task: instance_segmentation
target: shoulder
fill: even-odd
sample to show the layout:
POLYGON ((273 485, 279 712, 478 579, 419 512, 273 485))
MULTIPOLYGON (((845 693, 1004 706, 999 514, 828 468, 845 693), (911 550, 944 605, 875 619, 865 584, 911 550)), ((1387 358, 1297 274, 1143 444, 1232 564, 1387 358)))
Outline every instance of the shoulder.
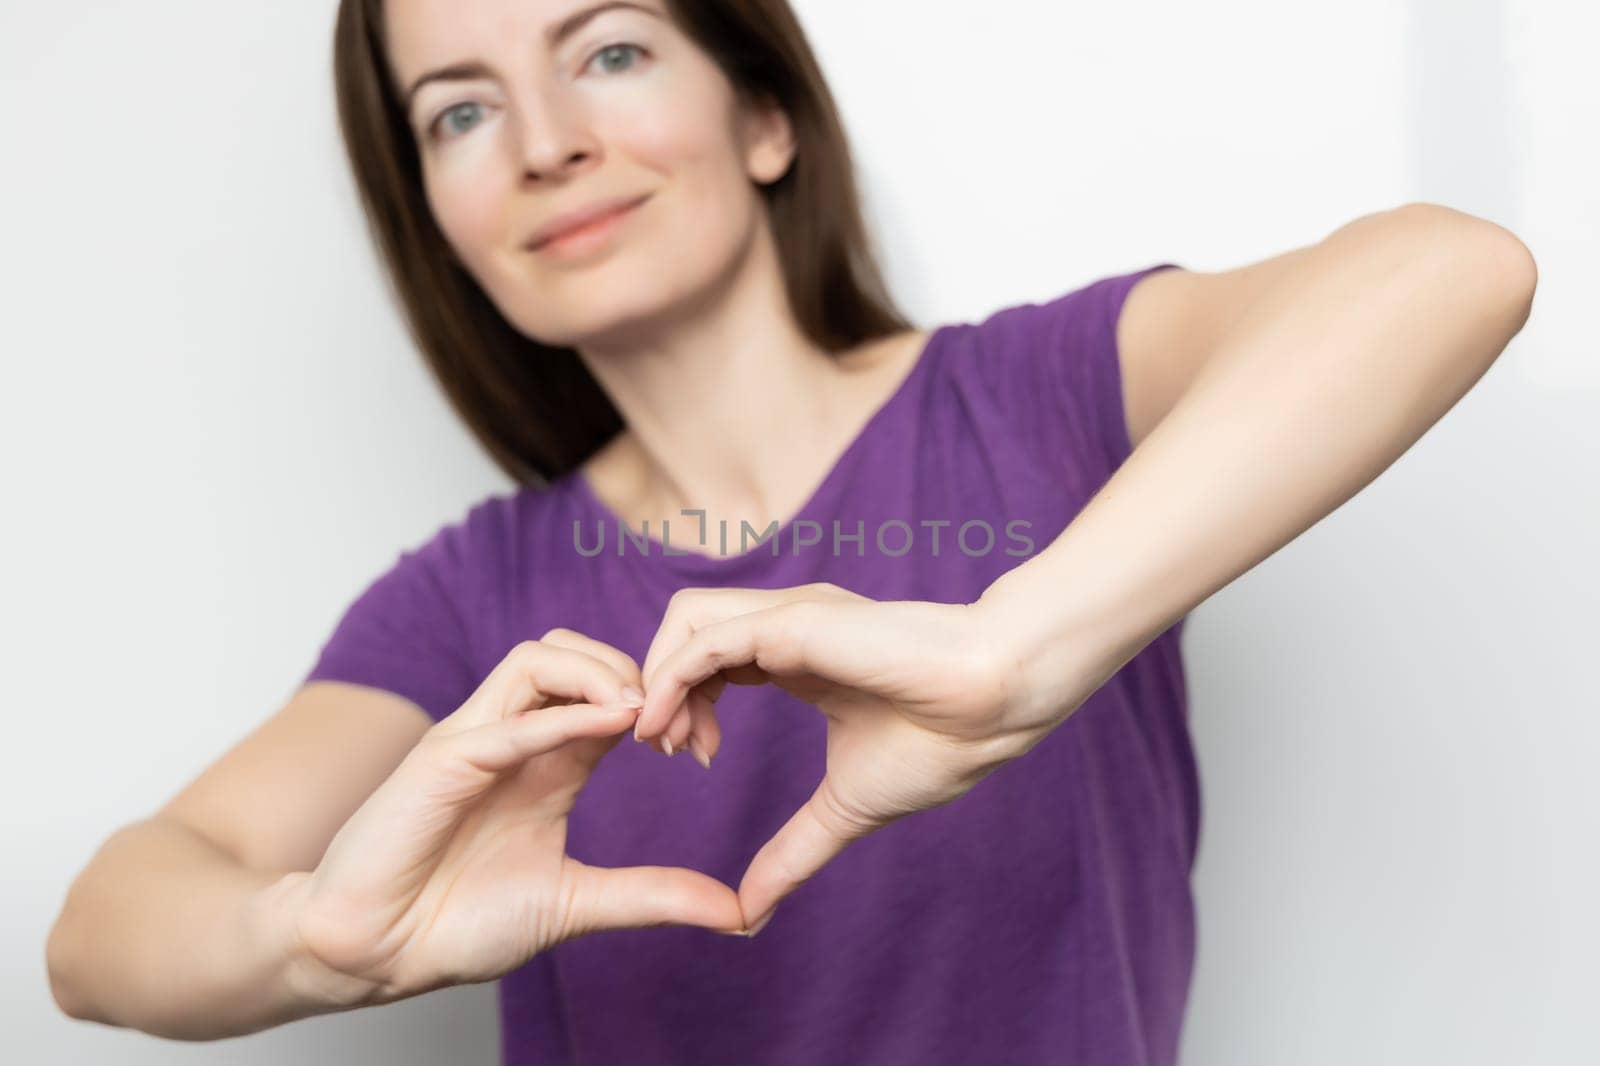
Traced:
POLYGON ((439 546, 452 552, 477 554, 504 538, 516 523, 522 492, 497 493, 481 498, 449 514, 428 540, 425 546, 439 546))
POLYGON ((472 584, 495 581, 505 570, 519 565, 518 551, 528 545, 535 529, 545 522, 559 493, 552 486, 523 486, 484 496, 452 513, 425 539, 402 554, 417 561, 441 579, 451 583, 472 584))
POLYGON ((1151 291, 1159 287, 1171 292, 1169 279, 1188 272, 1176 263, 1158 262, 1130 271, 1100 273, 1089 280, 1028 301, 1007 303, 974 319, 953 324, 940 348, 945 367, 942 377, 958 394, 961 417, 974 421, 988 440, 1006 439, 1008 449, 1018 446, 1052 476, 1075 473, 1079 481, 1096 484, 1132 450, 1126 426, 1119 344, 1132 332, 1135 346, 1149 346, 1147 322, 1160 321, 1171 300, 1151 291))
POLYGON ((1132 271, 1103 274, 1067 290, 1025 301, 1008 303, 977 318, 948 326, 960 343, 959 369, 1006 390, 1031 393, 1040 388, 1083 387, 1092 382, 1102 385, 1115 384, 1118 351, 1126 343, 1148 349, 1185 289, 1182 279, 1191 273, 1175 263, 1161 262, 1132 271))
POLYGON ((1150 296, 1152 290, 1174 291, 1174 277, 1192 275, 1176 263, 1161 262, 1132 271, 1102 274, 1070 288, 1030 299, 1006 303, 972 320, 952 324, 955 330, 972 333, 983 348, 1020 347, 1035 350, 1069 345, 1084 348, 1096 343, 1103 345, 1116 341, 1114 330, 1133 292, 1137 291, 1145 308, 1140 317, 1151 317, 1151 304, 1158 305, 1153 313, 1160 315, 1159 306, 1172 304, 1170 297, 1150 296))

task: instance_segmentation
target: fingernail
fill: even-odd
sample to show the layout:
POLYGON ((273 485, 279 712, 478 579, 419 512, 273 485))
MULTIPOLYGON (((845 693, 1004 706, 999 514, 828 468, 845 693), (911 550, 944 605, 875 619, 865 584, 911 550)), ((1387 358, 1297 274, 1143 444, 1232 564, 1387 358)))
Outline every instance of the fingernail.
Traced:
POLYGON ((697 735, 691 734, 688 740, 688 747, 696 761, 705 769, 710 770, 710 757, 697 735))
POLYGON ((746 935, 749 937, 755 937, 770 921, 776 909, 775 907, 769 911, 750 928, 746 935))
POLYGON ((621 693, 624 703, 631 706, 642 707, 644 702, 644 693, 637 688, 632 686, 628 686, 623 688, 621 693))
POLYGON ((663 736, 662 741, 665 753, 669 757, 674 754, 674 748, 672 743, 669 738, 663 736))
POLYGON ((637 719, 633 730, 633 739, 637 742, 642 742, 639 731, 642 718, 637 719))

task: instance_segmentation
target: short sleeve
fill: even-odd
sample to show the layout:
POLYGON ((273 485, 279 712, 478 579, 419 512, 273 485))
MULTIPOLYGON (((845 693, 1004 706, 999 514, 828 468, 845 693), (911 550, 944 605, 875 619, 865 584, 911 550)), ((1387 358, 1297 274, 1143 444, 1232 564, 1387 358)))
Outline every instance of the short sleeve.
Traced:
POLYGON ((401 552, 393 564, 371 582, 346 609, 301 684, 321 680, 349 682, 383 689, 409 699, 438 721, 458 708, 482 680, 474 675, 470 625, 473 584, 469 578, 480 561, 482 506, 443 528, 423 544, 401 552))
POLYGON ((1117 325, 1126 298, 1138 281, 1160 270, 1180 268, 1176 263, 1160 263, 1126 274, 1108 275, 1048 301, 1020 304, 994 313, 979 326, 986 375, 997 399, 1013 420, 1013 430, 1026 450, 1049 470, 1060 470, 1081 479, 1087 493, 1097 491, 1131 454, 1132 444, 1126 421, 1117 325))

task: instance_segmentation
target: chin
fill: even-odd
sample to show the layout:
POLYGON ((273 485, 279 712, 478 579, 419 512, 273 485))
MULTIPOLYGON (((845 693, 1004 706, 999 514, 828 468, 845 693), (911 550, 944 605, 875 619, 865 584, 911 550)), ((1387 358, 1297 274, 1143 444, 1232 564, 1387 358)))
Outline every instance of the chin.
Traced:
POLYGON ((506 315, 507 319, 525 336, 551 346, 573 348, 592 346, 619 347, 636 346, 645 342, 655 327, 662 310, 658 306, 615 298, 605 301, 605 306, 589 306, 579 298, 562 303, 562 314, 559 321, 553 321, 549 315, 529 311, 518 315, 506 315))

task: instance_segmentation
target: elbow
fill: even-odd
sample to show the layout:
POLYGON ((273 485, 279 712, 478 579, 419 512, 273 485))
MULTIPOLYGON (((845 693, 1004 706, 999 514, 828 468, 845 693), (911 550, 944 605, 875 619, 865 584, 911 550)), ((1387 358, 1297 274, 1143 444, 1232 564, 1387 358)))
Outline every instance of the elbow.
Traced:
POLYGON ((104 963, 103 934, 95 919, 93 873, 91 866, 80 872, 70 884, 46 938, 44 949, 46 973, 51 997, 61 1012, 72 1019, 119 1026, 124 1024, 110 1017, 97 997, 100 991, 95 967, 104 963))
POLYGON ((1531 314, 1538 278, 1537 263, 1530 249, 1511 231, 1492 222, 1470 216, 1462 216, 1471 222, 1464 237, 1477 279, 1481 284, 1486 306, 1497 310, 1508 340, 1522 329, 1531 314))
POLYGON ((1480 237, 1483 246, 1480 270, 1484 286, 1486 306, 1495 309, 1499 336, 1507 343, 1522 330, 1531 315, 1538 278, 1537 263, 1528 247, 1510 231, 1489 223, 1483 223, 1491 229, 1480 237))
POLYGON ((1538 281, 1538 265, 1529 247, 1510 230, 1488 220, 1439 204, 1414 202, 1392 210, 1389 215, 1424 245, 1438 254, 1480 307, 1494 314, 1496 323, 1505 329, 1507 340, 1521 330, 1530 316, 1538 281))
POLYGON ((67 1016, 77 1020, 98 1021, 86 999, 82 995, 74 978, 75 954, 71 949, 72 934, 68 925, 66 911, 62 912, 50 929, 45 946, 45 960, 50 993, 58 1008, 67 1016))
POLYGON ((1513 333, 1520 331, 1531 315, 1538 278, 1537 263, 1530 249, 1510 231, 1496 227, 1501 235, 1496 253, 1498 275, 1501 279, 1500 289, 1510 301, 1514 322, 1513 333))

